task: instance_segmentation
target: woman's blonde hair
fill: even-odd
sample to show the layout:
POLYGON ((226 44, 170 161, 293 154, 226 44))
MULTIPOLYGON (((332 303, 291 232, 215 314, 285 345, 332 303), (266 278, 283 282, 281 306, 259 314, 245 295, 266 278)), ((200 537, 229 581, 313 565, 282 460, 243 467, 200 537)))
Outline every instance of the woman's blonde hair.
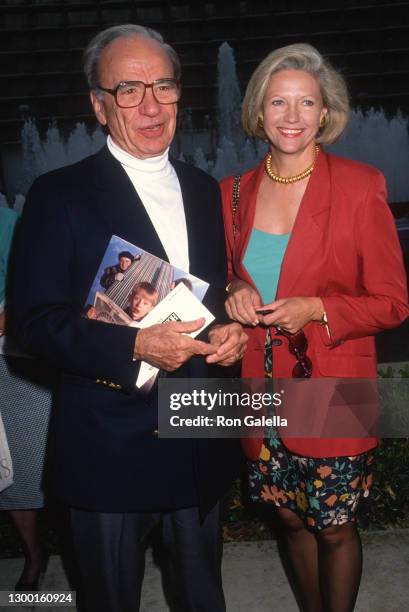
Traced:
POLYGON ((350 113, 349 98, 346 83, 341 74, 311 45, 304 43, 298 43, 279 48, 270 53, 259 65, 251 77, 247 87, 242 107, 242 124, 245 131, 251 136, 266 140, 266 135, 261 121, 262 113, 262 104, 271 76, 279 71, 291 69, 304 71, 312 75, 318 81, 324 105, 328 110, 324 125, 320 127, 316 141, 325 144, 333 143, 343 132, 349 119, 350 113))

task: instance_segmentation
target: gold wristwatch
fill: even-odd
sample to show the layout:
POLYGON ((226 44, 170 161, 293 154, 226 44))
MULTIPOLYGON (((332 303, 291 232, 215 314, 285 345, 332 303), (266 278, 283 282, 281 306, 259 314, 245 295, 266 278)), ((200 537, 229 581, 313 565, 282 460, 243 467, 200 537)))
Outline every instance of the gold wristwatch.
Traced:
POLYGON ((322 315, 321 319, 319 322, 319 324, 325 327, 327 332, 328 338, 331 342, 331 336, 330 329, 328 323, 328 319, 326 311, 324 311, 322 315))

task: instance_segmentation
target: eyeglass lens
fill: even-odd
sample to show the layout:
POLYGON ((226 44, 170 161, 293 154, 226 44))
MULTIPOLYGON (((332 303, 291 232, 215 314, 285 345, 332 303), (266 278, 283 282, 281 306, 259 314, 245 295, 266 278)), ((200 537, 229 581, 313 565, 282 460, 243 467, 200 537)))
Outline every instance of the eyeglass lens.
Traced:
POLYGON ((295 355, 298 356, 304 355, 306 352, 308 347, 308 343, 305 335, 304 335, 293 336, 295 337, 288 336, 290 352, 295 355))
POLYGON ((301 358, 297 358, 297 362, 293 369, 292 374, 294 378, 310 378, 312 374, 312 362, 308 356, 305 356, 301 358))
POLYGON ((288 340, 288 346, 290 353, 296 357, 297 361, 293 369, 292 374, 294 378, 310 378, 312 374, 312 363, 310 358, 306 354, 308 347, 308 342, 304 332, 301 330, 294 335, 281 329, 278 332, 279 335, 284 335, 288 340))
POLYGON ((162 79, 150 84, 146 84, 138 81, 121 84, 116 91, 116 96, 117 104, 122 107, 131 107, 139 105, 142 101, 145 95, 146 88, 152 88, 153 94, 157 102, 164 104, 170 104, 178 101, 180 92, 178 82, 172 79, 162 79))

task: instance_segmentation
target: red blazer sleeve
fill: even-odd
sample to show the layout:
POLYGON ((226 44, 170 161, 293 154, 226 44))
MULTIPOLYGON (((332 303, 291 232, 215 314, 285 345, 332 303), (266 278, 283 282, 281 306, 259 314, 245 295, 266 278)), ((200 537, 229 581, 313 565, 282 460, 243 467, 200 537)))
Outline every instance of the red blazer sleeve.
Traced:
POLYGON ((384 176, 379 172, 370 178, 364 203, 357 211, 354 233, 361 271, 361 286, 359 295, 334 295, 322 298, 328 319, 331 338, 324 327, 321 328, 321 338, 325 345, 337 345, 346 340, 375 334, 385 329, 396 327, 409 316, 407 281, 401 251, 394 220, 386 201, 386 190, 384 176))

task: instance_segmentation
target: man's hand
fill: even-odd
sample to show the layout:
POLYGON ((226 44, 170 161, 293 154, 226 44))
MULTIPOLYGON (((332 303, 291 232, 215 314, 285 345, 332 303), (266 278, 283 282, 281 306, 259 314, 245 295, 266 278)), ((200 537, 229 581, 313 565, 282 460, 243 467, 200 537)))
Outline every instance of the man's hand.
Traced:
POLYGON ((200 318, 189 322, 172 322, 153 325, 144 329, 140 329, 136 337, 134 352, 134 358, 145 361, 156 367, 170 372, 176 370, 194 355, 212 355, 216 353, 218 346, 190 338, 187 334, 200 329, 204 323, 204 319, 200 318))
POLYGON ((216 364, 224 366, 230 366, 243 357, 246 348, 248 337, 244 332, 241 325, 237 323, 222 325, 216 325, 209 331, 209 340, 211 344, 217 348, 217 352, 206 357, 206 362, 210 364, 216 364))
POLYGON ((242 324, 255 326, 260 322, 255 309, 262 306, 262 301, 260 296, 251 285, 241 280, 235 280, 230 283, 228 293, 228 297, 225 303, 226 311, 230 318, 237 321, 242 324))

